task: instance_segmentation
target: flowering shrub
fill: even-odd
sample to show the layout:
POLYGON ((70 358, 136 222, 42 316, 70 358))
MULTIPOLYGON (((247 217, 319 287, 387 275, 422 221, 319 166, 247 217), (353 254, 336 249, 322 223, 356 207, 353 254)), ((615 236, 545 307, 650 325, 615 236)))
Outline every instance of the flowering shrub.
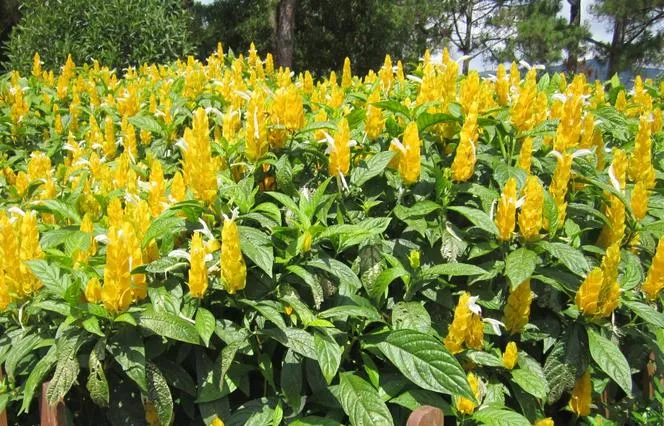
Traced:
POLYGON ((334 73, 322 79, 274 68, 271 56, 261 59, 253 47, 246 57, 224 54, 220 45, 205 65, 194 60, 129 69, 123 77, 95 63, 78 69, 70 59, 58 73, 43 70, 36 55, 32 75, 8 74, 0 84, 0 331, 0 362, 5 378, 0 388, 0 409, 26 423, 35 414, 37 390, 48 380, 46 397, 51 404, 63 400, 76 422, 108 420, 110 424, 203 424, 402 425, 412 409, 429 404, 468 424, 551 425, 608 418, 620 424, 629 420, 656 422, 662 398, 654 399, 664 356, 664 317, 661 294, 664 282, 664 200, 662 189, 662 86, 638 79, 629 94, 618 80, 589 84, 581 74, 572 78, 499 67, 495 78, 482 78, 475 72, 459 78, 458 65, 445 54, 438 64, 428 56, 408 75, 388 57, 379 72, 355 77, 347 60, 340 79, 334 73))

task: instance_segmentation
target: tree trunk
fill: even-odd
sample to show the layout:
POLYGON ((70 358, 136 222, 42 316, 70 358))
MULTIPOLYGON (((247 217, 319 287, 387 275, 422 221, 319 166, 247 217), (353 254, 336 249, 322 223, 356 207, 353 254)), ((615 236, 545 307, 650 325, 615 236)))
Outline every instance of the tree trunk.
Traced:
MULTIPOLYGON (((579 42, 577 38, 568 48, 568 53, 567 68, 568 72, 574 73, 578 72, 579 42)), ((579 28, 581 24, 581 0, 567 0, 570 6, 569 26, 572 27, 579 28)))
MULTIPOLYGON (((472 1, 469 1, 465 13, 465 22, 466 26, 465 30, 465 34, 462 52, 465 55, 469 56, 472 52, 472 33, 473 5, 474 5, 472 1)), ((469 73, 470 58, 466 58, 468 59, 464 59, 463 64, 462 71, 465 76, 469 73)))
POLYGON ((276 66, 292 68, 294 44, 294 25, 296 4, 297 0, 280 0, 278 7, 278 11, 276 37, 276 66))
POLYGON ((613 75, 619 71, 622 47, 623 47, 624 40, 625 18, 616 16, 614 22, 613 35, 608 58, 607 79, 611 78, 613 75))

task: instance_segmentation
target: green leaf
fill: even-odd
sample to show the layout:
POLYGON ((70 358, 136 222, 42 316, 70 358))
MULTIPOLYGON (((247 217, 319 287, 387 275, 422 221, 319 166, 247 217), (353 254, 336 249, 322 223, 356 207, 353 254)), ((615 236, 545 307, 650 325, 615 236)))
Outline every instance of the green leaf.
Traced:
POLYGON ((296 419, 289 423, 288 426, 343 426, 343 424, 333 419, 316 416, 308 416, 296 419))
POLYGON ((458 121, 455 117, 449 114, 439 113, 430 113, 425 111, 418 115, 417 120, 416 118, 418 129, 420 132, 434 125, 441 123, 455 122, 458 121))
POLYGON ((473 415, 473 419, 481 424, 489 426, 529 426, 531 425, 528 419, 521 415, 513 411, 505 409, 487 408, 478 411, 473 415))
POLYGON ((155 408, 162 425, 170 425, 173 417, 173 402, 169 387, 165 379, 157 367, 153 363, 148 363, 146 367, 147 395, 149 401, 151 401, 155 408))
POLYGON ((539 257, 536 253, 525 248, 519 248, 508 255, 506 260, 505 271, 506 276, 510 279, 512 289, 519 285, 527 279, 531 277, 539 260, 539 257))
POLYGON ((12 347, 4 363, 4 368, 10 381, 15 382, 15 370, 19 362, 21 361, 31 353, 43 339, 34 334, 29 334, 16 341, 12 341, 12 347))
POLYGON ((620 280, 621 287, 626 291, 634 288, 643 282, 644 276, 639 257, 628 251, 622 251, 621 256, 625 266, 624 271, 620 280))
POLYGON ((170 211, 166 211, 154 220, 150 224, 145 233, 142 243, 142 247, 144 248, 153 240, 162 238, 165 236, 171 236, 180 232, 185 228, 185 220, 174 212, 170 211))
POLYGON ((393 100, 387 100, 385 101, 381 101, 372 103, 373 106, 393 112, 397 114, 401 114, 405 118, 410 118, 410 111, 408 107, 397 101, 393 100))
POLYGON ((497 356, 493 354, 481 351, 476 351, 470 350, 466 352, 466 356, 472 361, 476 364, 484 366, 493 367, 503 368, 502 360, 497 356))
POLYGON ((58 267, 53 265, 49 265, 47 261, 43 260, 30 260, 25 262, 25 263, 33 274, 38 278, 51 293, 59 297, 63 298, 67 289, 65 285, 66 283, 60 276, 60 271, 58 267))
POLYGON ((388 287, 394 280, 408 275, 408 273, 403 267, 396 267, 394 268, 390 268, 385 270, 380 273, 371 287, 366 289, 373 301, 380 301, 386 295, 388 287))
POLYGON ((153 116, 146 114, 141 114, 130 117, 128 120, 132 125, 141 130, 145 130, 151 133, 155 133, 159 135, 163 135, 163 130, 160 124, 153 116))
POLYGON ((545 399, 549 391, 548 387, 545 381, 540 377, 528 370, 522 369, 511 370, 512 380, 525 391, 539 399, 545 399))
POLYGON ((630 309, 638 316, 647 322, 655 327, 664 328, 664 314, 654 309, 650 306, 646 304, 634 301, 625 300, 623 303, 625 305, 630 309))
POLYGON ((386 336, 377 346, 380 350, 403 375, 422 388, 437 392, 462 396, 474 400, 473 394, 467 381, 465 373, 454 356, 449 353, 441 342, 432 336, 410 329, 394 330, 386 336))
POLYGON ((105 339, 100 339, 90 353, 89 358, 89 373, 86 386, 94 403, 102 407, 108 407, 110 395, 109 386, 104 371, 103 362, 105 359, 105 339))
POLYGON ((145 356, 145 350, 143 342, 139 332, 134 327, 124 327, 115 335, 110 338, 107 348, 124 371, 139 387, 142 391, 147 392, 146 375, 145 367, 146 363, 145 356))
POLYGON ((181 366, 175 362, 161 357, 156 363, 164 377, 170 386, 181 390, 192 397, 196 397, 196 385, 188 372, 181 366))
POLYGON ((593 359, 607 375, 617 383, 625 392, 629 396, 631 396, 632 387, 631 372, 628 362, 618 347, 611 341, 602 336, 591 328, 587 328, 588 340, 590 349, 590 353, 593 359))
POLYGON ((209 346, 209 342, 212 335, 216 327, 216 323, 214 315, 209 311, 203 308, 199 307, 196 313, 195 320, 195 326, 202 340, 206 346, 209 346))
POLYGON ((473 225, 490 233, 496 235, 498 234, 498 230, 493 220, 483 211, 478 209, 460 206, 451 206, 446 209, 459 213, 468 219, 473 225))
POLYGON ((331 336, 316 331, 314 334, 314 348, 317 354, 317 360, 327 384, 331 384, 332 380, 336 375, 340 365, 343 350, 331 336))
POLYGON ((287 267, 287 270, 300 278, 311 290, 315 308, 319 309, 324 297, 324 292, 319 280, 312 274, 304 268, 300 266, 296 265, 291 265, 287 267))
POLYGON ((259 312, 261 315, 281 329, 286 329, 287 326, 284 320, 280 311, 274 306, 273 306, 266 301, 261 303, 246 299, 243 299, 239 302, 250 306, 259 312))
POLYGON ((158 335, 187 343, 196 344, 200 344, 200 340, 198 331, 195 325, 177 315, 161 311, 147 310, 140 315, 139 320, 140 326, 153 332, 158 335))
POLYGON ((540 244, 546 251, 561 262, 569 270, 579 276, 585 276, 590 271, 590 267, 586 259, 580 251, 565 243, 558 243, 556 242, 552 243, 545 241, 540 242, 540 244))
POLYGON ((351 184, 355 186, 361 186, 371 179, 381 174, 394 156, 394 152, 388 151, 383 151, 374 155, 365 162, 361 162, 358 166, 352 168, 350 179, 351 184))
POLYGON ((291 349, 295 352, 308 358, 316 360, 317 358, 317 354, 315 349, 314 338, 311 334, 304 330, 293 328, 287 328, 285 329, 266 329, 262 330, 262 333, 274 339, 285 346, 291 349))
POLYGON ((487 271, 475 265, 456 262, 436 265, 422 271, 421 275, 424 278, 433 278, 441 275, 450 276, 467 276, 482 275, 487 273, 487 271))
POLYGON ((356 426, 390 426, 394 425, 393 419, 389 410, 385 404, 380 398, 377 391, 366 381, 350 372, 340 374, 340 382, 338 392, 338 398, 345 412, 349 417, 351 425, 356 426))
POLYGON ((240 240, 240 246, 243 253, 257 266, 272 278, 272 267, 274 262, 273 245, 269 236, 259 230, 249 227, 243 226, 239 226, 240 240))
POLYGON ((302 387, 303 383, 302 376, 302 365, 301 360, 297 354, 292 350, 288 350, 284 358, 281 370, 281 388, 288 403, 294 410, 299 410, 302 396, 302 387))
POLYGON ((339 253, 353 246, 358 245, 372 238, 382 234, 387 228, 391 220, 389 217, 376 217, 363 220, 356 224, 343 224, 330 226, 318 235, 318 239, 329 239, 337 245, 339 253))
POLYGON ((25 382, 23 389, 23 395, 20 413, 26 413, 28 412, 34 395, 46 376, 56 364, 57 360, 57 349, 56 345, 52 345, 46 355, 42 357, 32 369, 28 377, 25 382))
POLYGON ((68 358, 58 361, 54 375, 49 383, 47 391, 47 397, 49 405, 54 405, 61 401, 68 392, 76 379, 80 370, 79 363, 75 357, 71 358, 68 358))
POLYGON ((75 205, 59 200, 52 200, 44 200, 40 202, 40 206, 43 206, 49 211, 64 219, 69 219, 78 224, 81 220, 80 216, 73 206, 75 205))
POLYGON ((431 318, 425 307, 419 302, 405 302, 401 301, 395 305, 392 310, 392 325, 394 329, 410 329, 422 332, 427 332, 431 327, 431 318))
POLYGON ((449 404, 439 395, 433 392, 422 389, 411 389, 388 401, 391 403, 399 405, 413 411, 420 407, 425 405, 440 408, 445 413, 452 413, 453 411, 449 404))

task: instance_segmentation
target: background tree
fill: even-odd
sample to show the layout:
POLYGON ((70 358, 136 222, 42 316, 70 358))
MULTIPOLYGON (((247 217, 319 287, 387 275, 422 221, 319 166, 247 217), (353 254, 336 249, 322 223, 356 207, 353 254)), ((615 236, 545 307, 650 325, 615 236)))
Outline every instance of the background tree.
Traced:
POLYGON ((277 65, 285 67, 292 68, 293 62, 294 38, 295 15, 297 0, 280 0, 278 7, 278 14, 275 38, 275 45, 276 61, 277 65))
POLYGON ((54 69, 63 64, 69 53, 78 64, 96 59, 105 65, 120 69, 148 62, 164 62, 185 56, 193 51, 190 29, 190 14, 183 8, 180 0, 70 0, 66 1, 24 0, 21 5, 22 15, 20 22, 14 29, 6 46, 7 61, 11 68, 26 71, 30 69, 34 53, 39 52, 46 69, 54 69))
POLYGON ((297 70, 308 69, 318 73, 341 68, 346 55, 352 60, 354 72, 363 72, 381 65, 386 54, 392 54, 397 59, 416 60, 426 47, 429 39, 428 9, 422 6, 431 0, 404 0, 297 0, 293 15, 286 18, 292 19, 293 43, 292 63, 280 62, 279 55, 281 38, 278 20, 286 0, 219 0, 209 5, 196 4, 194 8, 195 16, 194 33, 200 42, 199 57, 206 57, 214 48, 218 40, 235 51, 244 51, 252 40, 260 52, 275 52, 277 64, 290 65, 297 70))
POLYGON ((606 58, 609 78, 615 73, 629 68, 636 64, 652 64, 661 63, 664 58, 662 51, 664 47, 664 0, 598 0, 592 10, 594 15, 611 23, 612 27, 612 39, 609 43, 591 39, 590 41, 594 44, 600 57, 606 58))
POLYGON ((580 24, 580 15, 575 15, 572 22, 560 16, 561 6, 561 0, 516 0, 504 4, 489 20, 490 34, 494 33, 493 28, 503 29, 498 31, 499 37, 488 38, 490 43, 497 39, 496 43, 486 49, 487 54, 494 60, 498 62, 517 60, 524 60, 530 63, 552 64, 560 62, 563 58, 563 52, 568 51, 568 60, 571 54, 575 69, 582 40, 589 35, 588 30, 580 24))
MULTIPOLYGON (((0 64, 4 63, 6 60, 5 51, 1 49, 8 39, 12 29, 18 22, 20 17, 19 0, 3 0, 0 4, 0 64)), ((0 66, 0 71, 2 71, 2 67, 0 66)))

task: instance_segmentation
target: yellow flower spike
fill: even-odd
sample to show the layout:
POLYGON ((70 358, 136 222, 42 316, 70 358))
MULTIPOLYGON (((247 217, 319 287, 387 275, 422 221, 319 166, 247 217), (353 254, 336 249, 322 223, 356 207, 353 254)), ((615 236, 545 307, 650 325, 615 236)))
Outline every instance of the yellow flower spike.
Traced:
POLYGON ((652 162, 652 152, 651 125, 648 114, 643 114, 640 119, 637 133, 635 139, 634 149, 630 158, 629 171, 629 176, 634 182, 643 181, 648 189, 652 189, 655 184, 655 174, 652 162))
POLYGON ((649 192, 646 183, 643 181, 638 181, 635 186, 631 194, 630 202, 635 218, 640 221, 646 216, 648 209, 649 192))
POLYGON ((350 59, 347 56, 344 61, 341 87, 345 89, 350 87, 352 82, 352 78, 351 63, 350 59))
POLYGON ((192 127, 184 130, 183 163, 183 171, 185 183, 190 188, 197 198, 211 203, 217 193, 217 184, 215 164, 212 157, 208 118, 206 111, 202 108, 198 108, 194 113, 192 127))
POLYGON ((195 298, 202 299, 208 287, 208 281, 207 270, 205 262, 206 250, 202 240, 201 233, 195 232, 191 240, 190 255, 190 268, 188 282, 191 296, 195 298))
POLYGON ((12 298, 9 292, 9 287, 6 281, 5 272, 0 267, 0 313, 6 309, 12 301, 12 298))
POLYGON ((276 92, 274 100, 270 109, 271 115, 271 121, 273 125, 283 126, 283 128, 275 129, 270 130, 269 135, 270 145, 275 148, 283 148, 289 132, 296 131, 303 127, 305 122, 303 102, 295 84, 289 84, 288 86, 279 88, 276 92))
POLYGON ((504 64, 499 64, 497 70, 495 86, 495 90, 497 99, 499 105, 505 105, 508 103, 509 87, 509 83, 506 72, 504 64))
POLYGON ((662 110, 658 108, 654 108, 652 112, 652 117, 653 115, 651 126, 652 134, 657 133, 661 131, 663 126, 663 117, 662 110))
POLYGON ((224 423, 219 417, 215 416, 210 424, 210 426, 225 426, 224 423))
POLYGON ((453 354, 460 353, 463 349, 464 345, 473 349, 481 349, 483 337, 483 324, 480 315, 472 310, 476 307, 475 303, 476 297, 471 297, 469 293, 463 292, 460 297, 454 313, 454 318, 448 329, 448 334, 444 340, 445 347, 453 354))
POLYGON ((404 151, 399 163, 399 172, 405 183, 409 185, 414 183, 419 180, 421 166, 420 153, 420 147, 421 143, 419 137, 417 123, 411 121, 405 129, 403 143, 404 151))
POLYGON ((37 52, 36 51, 33 57, 32 75, 37 78, 39 78, 42 74, 42 64, 39 53, 37 52))
POLYGON ((136 299, 144 298, 147 291, 145 284, 145 276, 141 274, 131 275, 131 271, 142 264, 142 260, 139 242, 135 235, 133 226, 128 222, 124 222, 118 227, 111 227, 108 232, 109 243, 106 247, 106 264, 104 270, 104 281, 101 292, 102 301, 106 309, 113 314, 121 313, 127 310, 136 295, 136 299))
POLYGON ((240 247, 240 234, 234 217, 224 219, 222 230, 221 253, 221 269, 224 286, 226 290, 229 294, 234 294, 245 288, 247 271, 245 262, 240 247))
POLYGON ((606 248, 615 243, 619 243, 623 240, 626 225, 625 224, 626 215, 625 210, 625 206, 621 200, 615 195, 609 195, 608 205, 604 209, 604 213, 607 217, 609 224, 604 226, 600 234, 597 244, 601 247, 606 248))
POLYGON ((503 320, 507 331, 512 334, 520 333, 528 322, 530 313, 530 307, 532 299, 530 280, 526 280, 511 291, 508 297, 507 302, 504 308, 504 316, 503 320))
POLYGON ((519 168, 526 172, 528 174, 530 174, 531 165, 532 161, 532 151, 533 139, 530 137, 528 137, 523 140, 520 149, 517 163, 519 168))
POLYGON ((536 176, 529 176, 523 189, 524 200, 518 218, 519 231, 524 239, 528 240, 532 240, 538 237, 543 225, 543 219, 542 219, 544 200, 544 191, 540 181, 536 176))
POLYGON ((624 112, 627 106, 627 100, 626 95, 624 90, 621 90, 618 94, 614 105, 617 110, 621 112, 624 112))
POLYGON ((520 72, 518 66, 515 62, 512 62, 510 66, 510 72, 509 76, 510 86, 513 87, 518 88, 520 84, 521 80, 520 72))
POLYGON ((600 312, 599 303, 600 292, 604 281, 603 273, 601 268, 594 268, 587 276, 579 288, 575 298, 575 302, 581 313, 587 316, 595 316, 600 312))
POLYGON ((598 316, 605 317, 610 316, 619 303, 620 295, 620 286, 618 282, 618 267, 620 260, 620 248, 619 243, 614 243, 607 249, 600 266, 603 274, 603 280, 598 299, 598 316))
POLYGON ((567 204, 565 199, 568 190, 569 182, 571 175, 571 168, 573 159, 572 155, 568 153, 565 153, 558 157, 557 164, 549 187, 549 191, 557 207, 558 217, 558 222, 559 226, 563 226, 566 215, 567 204))
POLYGON ((247 108, 246 134, 245 155, 249 161, 254 162, 260 159, 267 153, 269 146, 267 135, 267 125, 265 117, 264 105, 264 99, 260 91, 254 93, 249 101, 247 108))
POLYGON ((20 242, 19 251, 19 270, 21 277, 20 283, 22 287, 22 293, 25 295, 30 295, 40 289, 43 285, 41 281, 32 274, 25 262, 42 257, 42 252, 39 243, 39 235, 37 227, 37 214, 33 211, 25 213, 20 222, 19 235, 20 242))
POLYGON ((389 91, 392 85, 394 79, 394 75, 392 61, 390 55, 386 55, 383 65, 379 71, 379 77, 381 80, 383 90, 389 91))
POLYGON ((180 172, 176 172, 171 181, 170 192, 170 201, 175 202, 180 202, 185 200, 186 196, 186 189, 182 175, 180 172))
POLYGON ((347 121, 344 117, 338 124, 338 128, 331 139, 330 141, 328 138, 328 146, 327 151, 329 155, 329 165, 328 167, 330 176, 344 176, 348 174, 350 163, 350 129, 347 121))
POLYGON ((517 185, 516 179, 512 176, 506 183, 497 206, 496 215, 494 220, 499 232, 498 238, 504 241, 510 241, 515 228, 516 222, 517 185))
POLYGON ((377 138, 384 130, 386 120, 383 117, 383 113, 382 109, 371 104, 380 102, 380 92, 376 90, 370 94, 367 100, 365 128, 368 139, 373 140, 377 138))
POLYGON ((594 115, 590 112, 586 112, 583 120, 582 129, 581 141, 580 142, 579 147, 583 149, 589 149, 593 147, 594 136, 596 132, 595 127, 595 119, 594 115))
POLYGON ((592 394, 592 388, 591 379, 589 371, 587 371, 579 378, 578 378, 574 387, 569 403, 570 409, 578 416, 588 416, 590 413, 592 394))
POLYGON ((151 167, 149 185, 149 204, 152 216, 157 217, 164 209, 166 200, 165 193, 166 185, 161 162, 157 159, 153 159, 151 163, 151 167))
POLYGON ((405 83, 405 75, 404 68, 403 64, 401 60, 397 60, 397 70, 396 75, 397 81, 401 84, 405 83))
POLYGON ((552 418, 543 418, 545 419, 540 419, 535 422, 533 426, 555 426, 554 422, 552 418))
POLYGON ((642 289, 648 300, 652 301, 656 300, 664 286, 664 238, 661 238, 658 243, 656 251, 652 259, 651 265, 645 280, 642 285, 642 289))
MULTIPOLYGON (((475 410, 477 406, 477 402, 471 400, 464 397, 455 397, 455 404, 456 410, 460 413, 467 415, 472 414, 475 410)), ((472 373, 468 373, 467 378, 468 382, 473 393, 477 401, 479 402, 481 395, 480 390, 479 379, 472 373)))
POLYGON ((112 117, 107 115, 104 121, 104 141, 103 146, 104 156, 109 159, 114 158, 116 151, 116 141, 114 123, 112 117))
POLYGON ((89 303, 95 304, 101 302, 102 298, 102 287, 97 277, 90 279, 86 285, 85 291, 84 293, 86 301, 89 303))
POLYGON ((505 350, 502 356, 502 363, 505 368, 512 370, 515 366, 518 360, 518 349, 516 343, 511 340, 507 345, 505 350))
POLYGON ((478 134, 477 121, 477 112, 478 104, 475 102, 470 108, 468 115, 467 115, 460 133, 460 139, 451 168, 452 172, 452 177, 455 181, 464 182, 471 178, 474 172, 476 160, 476 147, 478 134))

